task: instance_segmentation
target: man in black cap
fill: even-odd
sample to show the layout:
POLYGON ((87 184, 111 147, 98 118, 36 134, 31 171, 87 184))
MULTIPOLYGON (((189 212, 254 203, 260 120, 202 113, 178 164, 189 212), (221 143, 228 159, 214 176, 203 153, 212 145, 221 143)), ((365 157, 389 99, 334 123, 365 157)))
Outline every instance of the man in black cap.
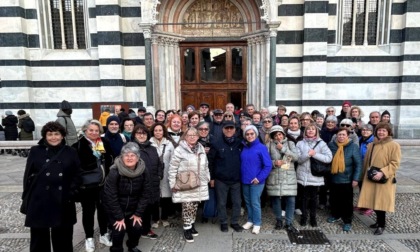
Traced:
POLYGON ((71 117, 72 111, 72 107, 68 101, 64 100, 63 100, 61 104, 59 112, 57 113, 57 117, 56 122, 60 123, 66 130, 67 133, 65 137, 66 145, 71 146, 78 141, 76 128, 71 117))
POLYGON ((209 107, 210 107, 208 103, 204 102, 203 101, 200 105, 200 111, 204 120, 209 123, 213 122, 212 121, 212 119, 209 112, 209 107))
POLYGON ((143 121, 143 117, 146 112, 146 108, 144 107, 139 107, 137 113, 138 117, 142 119, 143 121))
POLYGON ((213 135, 215 141, 221 138, 223 134, 222 131, 223 114, 223 110, 219 109, 215 109, 213 112, 213 121, 214 122, 210 123, 210 134, 213 135))
POLYGON ((220 227, 222 232, 228 232, 228 220, 226 207, 227 197, 230 191, 232 206, 231 226, 236 232, 240 232, 244 229, 238 224, 241 208, 241 156, 242 146, 241 139, 235 136, 235 124, 231 121, 225 121, 223 124, 223 136, 219 140, 212 143, 212 147, 208 153, 209 167, 211 177, 210 186, 215 188, 216 192, 217 201, 218 217, 221 225, 220 227))

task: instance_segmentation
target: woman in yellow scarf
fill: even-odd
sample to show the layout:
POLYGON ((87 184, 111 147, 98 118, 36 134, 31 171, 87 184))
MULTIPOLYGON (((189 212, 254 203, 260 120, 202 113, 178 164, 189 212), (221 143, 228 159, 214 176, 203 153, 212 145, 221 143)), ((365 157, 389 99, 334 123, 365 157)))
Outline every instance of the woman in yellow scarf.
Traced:
POLYGON ((331 165, 331 174, 330 197, 331 215, 327 220, 328 223, 334 223, 341 219, 344 223, 343 230, 347 232, 351 230, 351 226, 353 214, 353 187, 357 186, 361 171, 362 163, 358 146, 349 139, 351 125, 347 127, 340 127, 336 135, 336 140, 327 144, 333 155, 333 159, 331 165))

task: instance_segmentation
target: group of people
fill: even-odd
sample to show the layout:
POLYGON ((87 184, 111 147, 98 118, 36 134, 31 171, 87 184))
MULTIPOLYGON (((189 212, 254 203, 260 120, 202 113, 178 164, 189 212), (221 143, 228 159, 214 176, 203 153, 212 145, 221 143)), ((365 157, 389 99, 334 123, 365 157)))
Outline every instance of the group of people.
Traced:
POLYGON ((376 236, 382 234, 386 225, 385 212, 394 212, 396 182, 395 175, 400 163, 401 152, 398 144, 392 140, 392 125, 389 120, 380 122, 380 112, 371 112, 371 122, 365 124, 361 121, 363 114, 360 108, 344 101, 340 115, 336 117, 332 108, 327 108, 325 116, 318 112, 286 113, 286 107, 279 106, 276 115, 271 115, 265 107, 258 112, 252 104, 247 105, 245 111, 235 111, 232 103, 227 104, 225 110, 217 109, 210 111, 209 103, 203 102, 197 110, 190 104, 184 112, 158 110, 154 115, 141 107, 136 116, 107 115, 104 128, 99 120, 91 119, 86 121, 79 137, 71 119, 72 109, 68 101, 63 101, 55 122, 48 122, 41 129, 42 140, 30 150, 25 171, 21 212, 26 214, 25 225, 31 228, 31 251, 50 251, 50 241, 54 251, 72 251, 73 226, 76 221, 75 202, 80 202, 82 207, 82 222, 86 237, 85 251, 95 251, 94 228, 95 210, 100 231, 99 242, 110 247, 110 251, 123 251, 123 241, 126 233, 128 251, 140 251, 137 247, 140 237, 155 239, 159 238, 152 229, 170 226, 170 217, 179 209, 183 225, 183 234, 186 242, 194 242, 194 237, 200 235, 195 225, 200 202, 209 200, 209 190, 215 190, 220 231, 228 233, 230 227, 237 232, 252 228, 252 234, 259 234, 262 223, 261 204, 269 199, 276 218, 274 229, 285 229, 289 232, 299 232, 294 226, 294 215, 300 215, 299 225, 317 227, 317 209, 329 206, 331 215, 326 222, 333 223, 342 220, 344 231, 350 231, 353 214, 353 188, 359 186, 360 192, 357 207, 363 213, 375 211, 378 220, 372 227, 376 236), (331 171, 324 176, 313 175, 311 171, 312 158, 327 164, 331 171), (241 226, 239 221, 243 199, 247 214, 247 222, 241 226), (379 167, 378 171, 372 180, 367 179, 367 170, 371 167, 379 167), (227 205, 231 205, 231 217, 228 216, 227 205), (377 182, 384 178, 389 179, 383 184, 377 182))

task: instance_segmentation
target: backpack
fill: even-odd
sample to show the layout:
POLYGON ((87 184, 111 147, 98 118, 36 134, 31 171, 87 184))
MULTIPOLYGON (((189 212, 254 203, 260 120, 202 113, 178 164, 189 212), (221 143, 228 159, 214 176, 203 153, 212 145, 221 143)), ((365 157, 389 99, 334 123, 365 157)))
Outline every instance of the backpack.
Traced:
POLYGON ((35 130, 35 126, 34 122, 31 118, 27 117, 29 118, 23 120, 22 122, 22 126, 24 130, 24 131, 29 133, 34 131, 35 130))

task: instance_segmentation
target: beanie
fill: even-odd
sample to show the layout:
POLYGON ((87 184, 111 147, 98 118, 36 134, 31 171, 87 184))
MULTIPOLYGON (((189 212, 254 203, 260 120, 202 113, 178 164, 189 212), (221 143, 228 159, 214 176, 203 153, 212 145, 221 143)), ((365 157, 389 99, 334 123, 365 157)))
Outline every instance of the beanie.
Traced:
POLYGON ((342 105, 343 106, 347 104, 347 105, 351 107, 353 105, 349 102, 351 101, 344 101, 342 105))
POLYGON ((118 116, 112 115, 114 116, 110 116, 107 118, 106 125, 107 126, 108 126, 110 122, 115 121, 120 125, 120 120, 118 116))
POLYGON ((390 118, 391 116, 388 110, 385 110, 381 115, 382 118, 384 115, 389 115, 390 118))
POLYGON ((63 110, 64 109, 72 109, 72 107, 68 101, 64 100, 63 100, 61 104, 61 107, 59 107, 63 110))

